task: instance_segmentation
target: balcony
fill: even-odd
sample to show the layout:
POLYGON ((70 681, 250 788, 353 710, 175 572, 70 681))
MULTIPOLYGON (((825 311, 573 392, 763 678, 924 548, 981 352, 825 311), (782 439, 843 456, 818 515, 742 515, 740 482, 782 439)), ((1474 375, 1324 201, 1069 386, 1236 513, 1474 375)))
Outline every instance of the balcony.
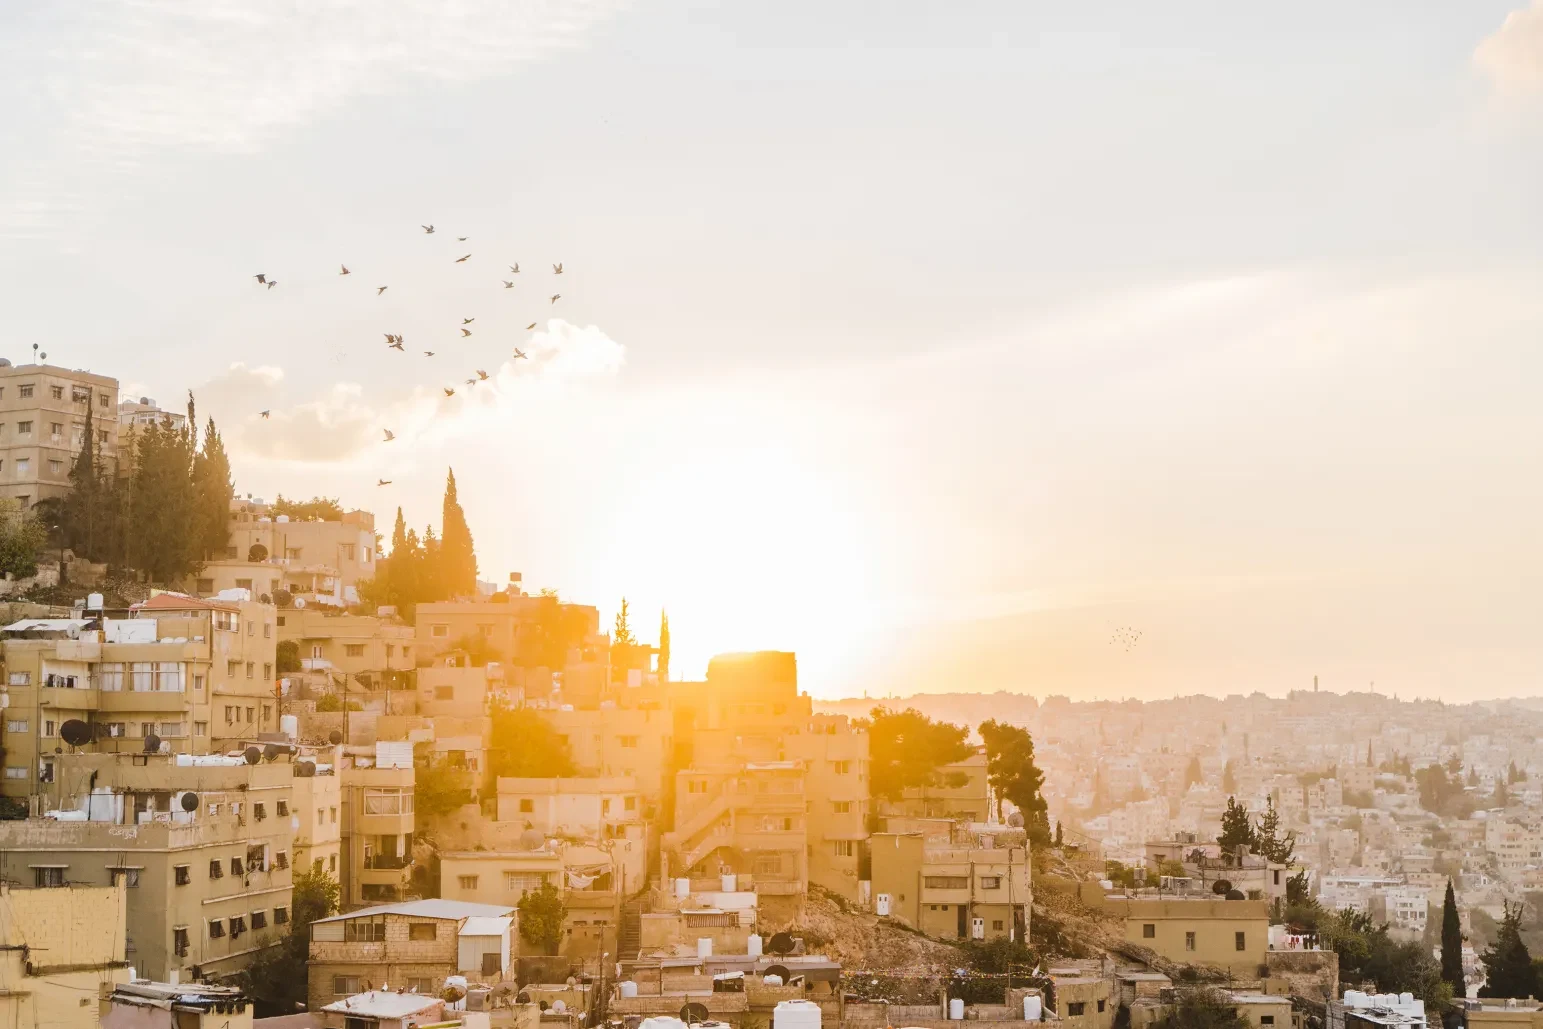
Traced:
POLYGON ((159 691, 92 691, 100 694, 96 710, 106 713, 118 712, 170 713, 180 714, 191 704, 185 692, 159 691))
POLYGON ((404 814, 365 814, 357 817, 354 832, 360 835, 371 836, 402 836, 412 833, 415 828, 415 815, 411 812, 404 814))
POLYGON ((412 857, 405 855, 372 855, 365 858, 363 862, 363 868, 373 870, 400 870, 410 867, 412 863, 412 857))
POLYGON ((317 672, 332 670, 333 666, 332 662, 325 658, 301 658, 302 671, 317 672))

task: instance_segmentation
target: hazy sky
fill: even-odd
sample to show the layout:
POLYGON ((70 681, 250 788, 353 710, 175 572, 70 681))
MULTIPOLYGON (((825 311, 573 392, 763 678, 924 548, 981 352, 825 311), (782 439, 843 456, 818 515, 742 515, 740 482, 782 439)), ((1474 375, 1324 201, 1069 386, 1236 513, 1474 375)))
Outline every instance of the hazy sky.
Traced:
POLYGON ((553 587, 611 613, 624 593, 648 638, 662 604, 670 609, 679 672, 698 675, 715 650, 793 648, 816 694, 1002 688, 1102 697, 1324 685, 1459 697, 1538 692, 1543 669, 1543 0, 1080 4, 633 0, 315 0, 301 5, 209 0, 23 0, 0 8, 0 351, 19 363, 37 341, 56 363, 108 373, 172 406, 192 387, 226 432, 241 493, 328 494, 375 511, 386 532, 398 503, 416 526, 435 520, 446 465, 455 466, 486 578, 553 587), (1125 625, 1143 632, 1129 651, 1110 638, 1125 625), (407 354, 384 349, 386 332, 406 335, 407 354))

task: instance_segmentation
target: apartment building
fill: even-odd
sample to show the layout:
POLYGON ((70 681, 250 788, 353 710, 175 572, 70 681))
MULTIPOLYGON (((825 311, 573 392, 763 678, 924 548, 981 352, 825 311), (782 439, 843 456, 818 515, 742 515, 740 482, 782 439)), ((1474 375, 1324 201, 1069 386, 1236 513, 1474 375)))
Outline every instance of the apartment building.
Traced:
POLYGON ((116 931, 127 933, 126 958, 140 974, 159 979, 225 975, 243 968, 254 953, 287 932, 291 902, 292 804, 293 770, 285 752, 255 764, 221 756, 68 754, 58 781, 35 802, 44 807, 41 815, 18 821, 0 821, 0 877, 54 890, 70 883, 125 887, 125 914, 116 931))
POLYGON ((1241 978, 1257 978, 1266 960, 1269 903, 1264 900, 1221 900, 1207 897, 1185 898, 1166 897, 1158 899, 1132 899, 1127 910, 1125 939, 1129 942, 1149 948, 1165 959, 1186 964, 1204 964, 1224 969, 1241 978))
POLYGON ((341 905, 346 910, 373 904, 404 900, 409 887, 415 826, 414 767, 360 767, 347 763, 341 772, 342 822, 340 843, 341 905))
POLYGON ((312 922, 309 947, 308 1010, 319 1011, 345 997, 388 987, 431 997, 443 988, 445 977, 466 971, 484 981, 498 982, 509 968, 517 916, 513 905, 499 905, 443 899, 429 899, 370 907, 312 922))
POLYGON ((117 406, 118 444, 121 448, 127 444, 127 437, 131 431, 142 431, 153 425, 168 425, 175 430, 181 430, 187 426, 186 412, 161 409, 154 399, 147 396, 142 396, 136 399, 124 399, 117 406))
POLYGON ((230 561, 250 560, 256 547, 263 561, 274 562, 284 573, 280 584, 292 592, 337 603, 357 603, 357 584, 376 575, 379 556, 375 548, 375 518, 371 512, 359 510, 347 511, 337 520, 294 520, 286 515, 272 515, 270 506, 262 500, 233 499, 230 517, 231 538, 224 557, 230 561))
POLYGON ((202 600, 164 592, 131 609, 129 618, 30 619, 0 629, 0 647, 5 663, 4 769, 0 794, 29 797, 54 781, 66 721, 84 722, 92 736, 85 749, 96 752, 143 751, 152 736, 154 748, 173 753, 206 753, 228 749, 276 730, 274 608, 245 600, 202 600))
POLYGON ((132 972, 125 953, 126 888, 121 882, 115 885, 71 885, 54 889, 21 888, 0 876, 0 1025, 11 1027, 97 1025, 98 994, 103 987, 127 982, 132 972))
POLYGON ((866 730, 854 727, 846 715, 811 715, 784 741, 788 757, 802 762, 806 772, 807 822, 809 880, 854 902, 859 900, 859 875, 864 850, 867 846, 870 787, 869 741, 866 730))
POLYGON ((118 402, 118 380, 86 371, 34 364, 16 366, 0 359, 0 498, 15 499, 24 510, 41 500, 62 497, 69 491, 68 474, 84 442, 88 410, 103 460, 116 462, 118 454, 115 414, 118 402))
POLYGON ((331 609, 308 607, 300 610, 292 607, 275 612, 279 641, 295 641, 302 671, 352 676, 364 682, 379 678, 382 683, 405 686, 414 666, 414 628, 396 620, 365 615, 343 614, 331 609))
POLYGON ((609 778, 624 777, 634 780, 644 810, 660 811, 668 792, 673 790, 672 771, 675 741, 675 714, 662 704, 649 707, 609 707, 585 709, 553 709, 542 712, 554 732, 566 741, 575 766, 586 775, 609 778))
POLYGON ((455 601, 419 605, 416 611, 417 647, 420 656, 432 658, 454 649, 471 639, 483 640, 504 669, 509 686, 522 690, 525 697, 555 706, 569 704, 579 708, 592 708, 608 697, 609 639, 599 629, 598 610, 592 606, 563 603, 553 597, 533 597, 510 591, 487 600, 455 601))
POLYGON ((1027 847, 944 846, 920 833, 875 833, 870 839, 874 908, 929 935, 952 939, 1027 938, 1032 891, 1032 878, 1027 847))
POLYGON ((324 872, 341 881, 342 800, 341 779, 336 770, 336 757, 328 765, 317 762, 297 762, 294 766, 296 773, 292 786, 292 811, 294 815, 293 864, 296 870, 324 872))
POLYGON ((501 665, 474 666, 460 652, 451 652, 418 670, 416 678, 418 714, 430 718, 446 717, 464 719, 480 719, 487 715, 493 698, 502 696, 503 679, 501 665))
POLYGON ((984 748, 978 748, 976 752, 960 761, 939 768, 939 784, 906 789, 898 802, 885 802, 882 813, 916 817, 941 817, 964 821, 983 823, 990 820, 991 800, 984 748))

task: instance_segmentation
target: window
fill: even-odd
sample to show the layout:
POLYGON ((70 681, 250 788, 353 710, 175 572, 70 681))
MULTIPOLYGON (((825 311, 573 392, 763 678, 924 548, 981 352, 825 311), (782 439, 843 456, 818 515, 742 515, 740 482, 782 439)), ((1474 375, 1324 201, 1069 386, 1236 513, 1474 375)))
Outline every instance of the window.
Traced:
POLYGON ((27 720, 8 720, 6 724, 6 729, 7 733, 27 733, 29 729, 27 720))
POLYGON ((19 421, 17 425, 18 433, 21 434, 30 434, 33 429, 33 422, 29 420, 25 421, 19 421))
POLYGON ((1069 1002, 1067 1005, 1067 1016, 1071 1017, 1082 1016, 1085 1012, 1086 1002, 1069 1002))
POLYGON ((28 779, 28 772, 26 766, 6 766, 4 770, 4 777, 8 779, 28 779))
POLYGON ((178 927, 173 929, 173 947, 175 956, 180 957, 187 957, 190 945, 188 931, 186 927, 178 927))
POLYGON ((443 624, 437 624, 430 627, 431 636, 435 638, 444 638, 448 636, 448 626, 443 624))
POLYGON ((1001 889, 1002 885, 1002 876, 981 876, 981 888, 984 890, 994 890, 1001 889))
POLYGON ((194 732, 195 736, 208 736, 208 723, 205 721, 196 721, 194 724, 194 732))
POLYGON ((415 922, 409 924, 409 941, 434 941, 437 936, 437 925, 432 922, 415 922))
POLYGON ((266 804, 263 802, 253 802, 253 817, 260 821, 266 819, 266 804))
POLYGON ((354 658, 363 657, 365 652, 365 648, 364 644, 345 644, 345 656, 354 658))
POLYGON ((968 876, 924 876, 924 886, 929 889, 968 889, 969 885, 968 876))
MULTIPOLYGON (((270 663, 263 663, 263 678, 265 682, 273 679, 273 665, 270 663)), ((265 708, 265 722, 266 720, 266 706, 265 708)))
POLYGON ((30 672, 23 671, 21 672, 11 672, 8 677, 8 684, 11 686, 30 686, 30 672))
POLYGON ((333 976, 333 995, 353 995, 361 992, 361 979, 357 976, 333 976))
POLYGON ((264 623, 263 632, 264 638, 271 638, 273 626, 272 623, 264 623))
POLYGON ((1262 1015, 1260 1021, 1262 1026, 1273 1026, 1275 1023, 1275 1015, 1262 1015))
POLYGON ((31 398, 34 392, 34 388, 33 384, 23 384, 18 387, 18 394, 19 398, 31 398))
POLYGON ((1142 936, 1146 939, 1151 939, 1155 938, 1155 923, 1145 923, 1142 927, 1142 936))
POLYGON ((840 857, 852 857, 854 853, 854 842, 847 840, 838 840, 833 842, 833 851, 835 856, 840 857))
POLYGON ((227 660, 227 676, 233 678, 237 675, 239 667, 239 663, 234 660, 227 660))
POLYGON ((635 811, 637 806, 637 796, 628 796, 624 798, 624 811, 635 811))
POLYGON ((1106 1010, 1106 999, 1098 999, 1096 1003, 1096 1008, 1097 1012, 1102 1013, 1106 1010))
POLYGON ((64 427, 62 423, 50 423, 50 434, 54 441, 58 442, 62 440, 63 431, 64 427))
POLYGON ((44 727, 42 735, 49 738, 56 736, 56 722, 52 720, 44 720, 44 727))
POLYGON ((279 851, 275 853, 274 863, 276 868, 281 869, 289 868, 289 861, 286 851, 279 851))
POLYGON ((52 399, 61 400, 63 399, 64 393, 62 385, 54 385, 50 387, 52 399))
POLYGON ((334 806, 329 809, 329 822, 333 824, 337 824, 338 814, 338 808, 334 806))
POLYGON ((208 934, 210 939, 216 939, 225 937, 225 931, 222 919, 211 919, 208 924, 208 934))
POLYGON ((278 816, 283 817, 289 815, 289 806, 287 800, 278 800, 276 803, 276 812, 278 816))
POLYGON ((191 880, 190 865, 177 865, 174 869, 176 886, 185 886, 190 884, 191 880))
POLYGON ((329 871, 336 872, 338 868, 338 854, 330 854, 328 861, 329 871))
POLYGON ((99 443, 104 444, 108 442, 108 430, 98 430, 97 435, 97 439, 99 443))
POLYGON ((254 911, 250 914, 251 926, 254 931, 266 928, 268 924, 268 917, 266 911, 258 910, 260 911, 254 911))
POLYGON ((457 877, 459 888, 463 890, 476 890, 478 887, 479 877, 476 875, 462 875, 457 877))
MULTIPOLYGON (((247 620, 246 624, 247 630, 247 634, 249 637, 255 635, 255 622, 252 620, 247 620)), ((249 584, 241 588, 251 589, 250 580, 242 580, 249 584)))
POLYGON ((99 406, 104 408, 109 407, 109 398, 106 393, 98 395, 98 402, 99 406))
POLYGON ((618 737, 619 747, 631 749, 638 747, 639 737, 635 735, 626 735, 618 737))
POLYGON ((387 815, 412 814, 414 809, 412 793, 394 789, 366 789, 364 798, 365 814, 375 815, 380 814, 387 815))
POLYGON ((1004 931, 1004 921, 999 919, 1000 920, 993 920, 992 927, 994 931, 1004 931))
POLYGON ((377 915, 372 917, 353 919, 344 922, 344 942, 385 942, 385 917, 377 915))
POLYGON ((34 888, 56 888, 65 886, 65 873, 67 866, 45 866, 34 868, 34 888))
POLYGON ((247 930, 246 917, 241 915, 230 916, 229 923, 229 927, 230 935, 233 940, 237 938, 247 930))
POLYGON ((241 877, 244 873, 244 863, 240 857, 231 857, 229 860, 230 872, 233 877, 241 877))
POLYGON ((26 458, 22 458, 15 461, 15 468, 18 478, 24 478, 30 474, 30 459, 26 458))
POLYGON ((534 809, 534 803, 532 799, 528 798, 521 798, 519 802, 519 809, 520 813, 533 813, 534 809))
POLYGON ((434 700, 439 701, 450 701, 454 699, 454 690, 453 686, 436 686, 434 689, 434 700))
POLYGON ((283 906, 273 908, 273 921, 275 925, 280 925, 287 924, 289 920, 289 915, 288 908, 283 906))
MULTIPOLYGON (((249 724, 253 722, 254 718, 254 706, 245 706, 245 722, 249 724)), ((248 668, 250 669, 251 665, 249 663, 248 668)))
POLYGON ((832 803, 833 811, 836 814, 845 814, 850 813, 852 806, 851 801, 836 801, 832 803))
POLYGON ((1192 952, 1196 950, 1197 946, 1196 931, 1186 931, 1185 936, 1185 950, 1192 952))
POLYGON ((531 873, 506 871, 503 873, 504 885, 507 890, 523 893, 539 889, 546 882, 546 875, 542 873, 531 873))
POLYGON ((231 705, 226 705, 224 710, 225 712, 225 722, 228 724, 232 723, 235 719, 236 708, 231 705))
POLYGON ((311 648, 311 658, 314 660, 318 660, 323 658, 323 646, 318 644, 313 644, 311 648))
POLYGON ((221 859, 212 859, 209 863, 209 867, 208 876, 211 880, 218 879, 223 877, 223 867, 221 859))
POLYGON ((159 730, 158 735, 164 738, 173 738, 186 736, 186 722, 176 721, 178 722, 164 722, 159 724, 159 730))
POLYGON ((385 656, 389 659, 394 656, 395 648, 395 644, 385 644, 385 656))
POLYGON ((708 783, 704 780, 693 780, 688 783, 688 793, 693 794, 705 794, 708 790, 708 783))
POLYGON ((847 760, 832 762, 832 767, 834 774, 849 774, 851 770, 851 761, 847 760))
POLYGON ((250 661, 245 663, 245 677, 251 679, 254 677, 255 663, 250 661))
POLYGON ((48 462, 48 471, 51 476, 58 476, 63 474, 63 464, 61 460, 51 458, 48 462))

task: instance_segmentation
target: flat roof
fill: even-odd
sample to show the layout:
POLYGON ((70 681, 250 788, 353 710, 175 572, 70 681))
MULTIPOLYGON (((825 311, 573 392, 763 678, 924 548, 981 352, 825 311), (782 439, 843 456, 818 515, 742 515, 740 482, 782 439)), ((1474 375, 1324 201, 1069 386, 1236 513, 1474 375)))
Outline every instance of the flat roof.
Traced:
POLYGON ((348 997, 342 1000, 322 1006, 321 1011, 385 1018, 401 1018, 415 1014, 442 1003, 439 999, 429 995, 380 991, 371 991, 348 997))
POLYGON ((442 899, 424 899, 365 908, 316 920, 317 924, 390 914, 436 919, 456 920, 478 917, 494 917, 507 916, 516 909, 510 905, 493 905, 442 899))

